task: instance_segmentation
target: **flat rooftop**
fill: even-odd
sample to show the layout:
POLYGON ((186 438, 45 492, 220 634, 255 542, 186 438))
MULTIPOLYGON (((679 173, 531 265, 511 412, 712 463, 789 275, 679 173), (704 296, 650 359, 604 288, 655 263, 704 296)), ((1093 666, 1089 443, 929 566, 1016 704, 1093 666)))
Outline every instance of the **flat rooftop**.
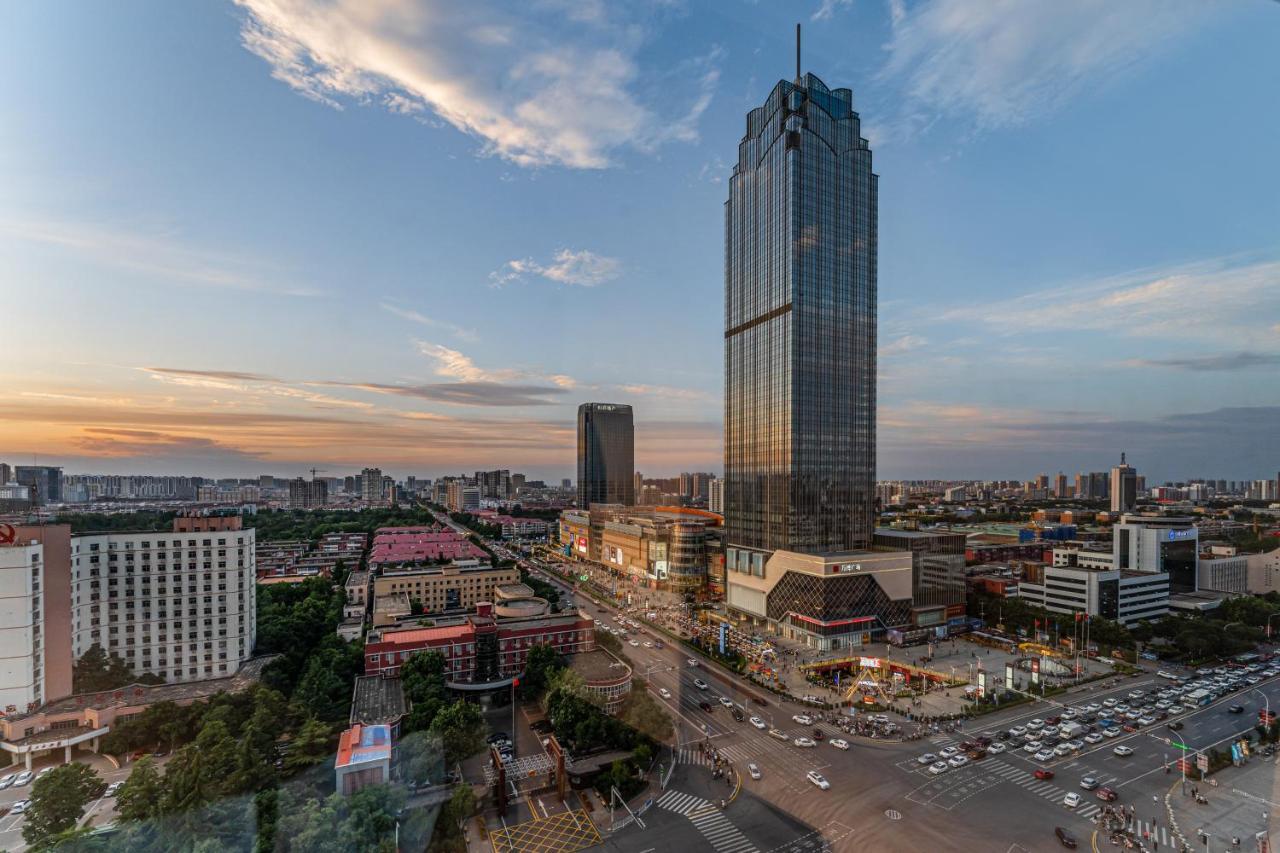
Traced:
POLYGON ((580 674, 588 682, 608 679, 618 677, 625 671, 629 671, 630 667, 601 647, 591 651, 574 654, 570 659, 571 668, 580 674))
POLYGON ((395 724, 407 711, 401 680, 397 677, 389 678, 374 675, 356 677, 350 716, 350 723, 367 725, 380 724, 395 724))

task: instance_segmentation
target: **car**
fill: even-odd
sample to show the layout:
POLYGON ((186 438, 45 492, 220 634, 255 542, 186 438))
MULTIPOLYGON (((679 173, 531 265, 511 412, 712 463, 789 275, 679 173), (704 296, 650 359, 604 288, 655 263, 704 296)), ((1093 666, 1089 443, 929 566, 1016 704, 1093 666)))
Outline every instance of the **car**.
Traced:
POLYGON ((812 736, 814 740, 819 741, 824 740, 826 736, 823 730, 815 727, 812 736))
POLYGON ((698 703, 699 708, 704 711, 709 713, 713 711, 715 706, 708 702, 704 700, 698 703))
POLYGON ((769 736, 782 740, 789 740, 789 736, 784 732, 776 728, 770 728, 767 732, 769 736))
POLYGON ((1050 726, 1056 726, 1061 723, 1062 717, 1059 715, 1053 715, 1046 718, 1045 723, 1050 726))
POLYGON ((1011 736, 1018 737, 1024 736, 1027 732, 1026 727, 1022 726, 1015 726, 1008 730, 1011 736))
POLYGON ((948 771, 951 767, 944 761, 939 761, 931 765, 929 769, 930 773, 934 775, 939 775, 948 771))
POLYGON ((672 698, 670 691, 665 688, 659 688, 658 692, 660 696, 664 699, 668 700, 672 698))
POLYGON ((1064 798, 1063 803, 1064 807, 1069 808, 1075 808, 1080 805, 1082 798, 1077 792, 1068 792, 1064 798))
POLYGON ((947 761, 949 765, 954 768, 959 768, 969 764, 969 759, 964 755, 955 755, 947 761))
POLYGON ((1184 729, 1184 723, 1175 720, 1166 724, 1166 727, 1173 731, 1178 731, 1184 729))
POLYGON ((749 763, 747 766, 747 770, 750 777, 754 780, 760 780, 762 776, 760 769, 755 763, 749 763))
POLYGON ((1107 708, 1111 709, 1115 708, 1118 703, 1116 699, 1112 698, 1108 698, 1103 701, 1103 705, 1107 708))
POLYGON ((1121 703, 1114 706, 1113 710, 1118 714, 1125 714, 1129 713, 1132 709, 1127 703, 1121 703))
POLYGON ((1118 727, 1109 727, 1104 730, 1103 735, 1109 739, 1118 737, 1123 733, 1118 727))
POLYGON ((745 719, 745 715, 741 709, 735 706, 730 709, 732 715, 737 722, 741 722, 745 719))
POLYGON ((1082 789, 1091 791, 1097 789, 1100 784, 1099 780, 1092 776, 1086 776, 1081 779, 1079 784, 1082 789))
POLYGON ((1126 745, 1119 745, 1113 749, 1113 754, 1119 757, 1127 757, 1134 754, 1134 749, 1126 745))
POLYGON ((695 679, 694 684, 697 689, 704 691, 708 689, 709 685, 705 682, 700 679, 695 679))
POLYGON ((1068 708, 1061 713, 1062 719, 1070 721, 1076 718, 1080 714, 1074 708, 1068 708))
POLYGON ((1228 708, 1228 713, 1237 714, 1241 714, 1244 710, 1244 706, 1238 705, 1233 705, 1228 708))
POLYGON ((1026 724, 1026 728, 1031 731, 1038 731, 1045 727, 1045 721, 1037 718, 1038 719, 1033 719, 1026 724))
POLYGON ((1097 703, 1091 703, 1087 705, 1086 704, 1085 709, 1087 713, 1095 714, 1102 710, 1102 706, 1097 703))
POLYGON ((13 785, 17 775, 16 773, 10 773, 0 778, 0 790, 6 789, 13 785))
POLYGON ((798 724, 807 726, 812 724, 813 721, 811 717, 803 714, 797 714, 792 717, 793 722, 798 724))
POLYGON ((927 753, 916 758, 916 762, 922 765, 929 765, 938 761, 938 756, 933 753, 927 753))
POLYGON ((793 744, 798 747, 809 748, 816 746, 816 742, 812 739, 804 736, 793 738, 793 744))
POLYGON ((37 781, 42 778, 43 778, 53 771, 54 767, 47 767, 42 769, 37 773, 36 778, 37 781))
POLYGON ((963 741, 958 744, 958 749, 963 752, 966 752, 974 748, 976 744, 974 741, 963 741))
POLYGON ((1178 705, 1173 705, 1167 709, 1167 713, 1171 716, 1175 716, 1185 712, 1184 706, 1178 705))
POLYGON ((1054 771, 1044 768, 1040 768, 1034 771, 1034 777, 1039 780, 1050 780, 1054 778, 1054 771))
POLYGON ((1083 739, 1085 743, 1093 745, 1099 743, 1103 740, 1103 735, 1096 732, 1092 732, 1085 735, 1083 739))
POLYGON ((21 787, 27 785, 34 777, 34 773, 31 771, 23 771, 18 774, 13 783, 12 787, 21 787))
POLYGON ((947 746, 940 750, 939 754, 943 759, 948 759, 958 754, 959 752, 958 748, 954 746, 947 746))
POLYGON ((629 641, 629 645, 633 647, 640 647, 640 642, 634 638, 629 641))
POLYGON ((1023 745, 1022 750, 1029 754, 1034 754, 1042 749, 1042 744, 1038 741, 1031 741, 1023 745))
POLYGON ((1136 689, 1128 693, 1128 698, 1132 700, 1140 700, 1145 696, 1144 691, 1136 689))
POLYGON ((1003 743, 996 742, 992 744, 986 749, 989 754, 999 754, 1005 752, 1007 748, 1003 743))
POLYGON ((1096 795, 1099 799, 1108 802, 1112 802, 1118 799, 1118 793, 1113 789, 1109 787, 1102 787, 1097 790, 1096 795))
POLYGON ((1052 760, 1055 756, 1055 751, 1047 749, 1042 749, 1033 756, 1036 761, 1047 761, 1052 760))
POLYGON ((1068 743, 1062 743, 1055 746, 1052 751, 1054 756, 1061 757, 1065 757, 1071 754, 1072 750, 1068 743))
POLYGON ((1078 845, 1078 841, 1072 834, 1062 827, 1055 827, 1055 836, 1062 846, 1069 849, 1077 849, 1078 845))
POLYGON ((806 778, 813 784, 820 789, 827 790, 830 788, 830 784, 826 778, 816 771, 811 770, 806 774, 806 778))
POLYGON ((26 799, 15 802, 10 810, 10 814, 24 814, 30 807, 32 801, 26 799))
POLYGON ((762 719, 757 716, 753 716, 748 720, 752 726, 760 730, 763 730, 767 728, 767 724, 762 719))
POLYGON ((836 738, 829 741, 831 746, 841 750, 847 751, 851 747, 848 741, 840 738, 836 738))
POLYGON ((1152 716, 1141 716, 1137 722, 1142 726, 1148 726, 1153 725, 1157 723, 1157 719, 1152 716))
POLYGON ((722 696, 719 699, 720 704, 726 708, 730 708, 734 707, 733 701, 727 697, 722 696))
POLYGON ((104 793, 104 797, 115 797, 120 788, 123 786, 123 781, 116 781, 109 784, 104 793))
POLYGON ((511 742, 510 735, 504 732, 499 731, 491 734, 487 737, 487 742, 492 745, 498 745, 511 742))
POLYGON ((653 643, 650 641, 643 641, 643 646, 647 648, 653 648, 653 643))

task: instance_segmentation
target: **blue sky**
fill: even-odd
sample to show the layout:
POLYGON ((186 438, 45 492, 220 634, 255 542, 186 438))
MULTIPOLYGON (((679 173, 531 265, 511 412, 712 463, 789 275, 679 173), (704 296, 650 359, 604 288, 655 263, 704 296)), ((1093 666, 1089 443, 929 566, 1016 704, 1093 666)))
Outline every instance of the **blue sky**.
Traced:
POLYGON ((871 0, 756 3, 467 2, 242 0, 236 3, 25 4, 14 7, 0 39, 0 273, 5 319, 0 459, 58 461, 75 470, 285 474, 379 464, 395 473, 428 475, 499 465, 553 478, 572 473, 573 409, 585 399, 632 403, 637 409, 637 465, 648 474, 719 468, 722 354, 722 203, 746 112, 793 70, 793 23, 804 23, 804 65, 831 85, 852 87, 880 176, 880 477, 1014 477, 1108 467, 1122 449, 1152 478, 1261 477, 1280 469, 1280 119, 1280 2, 871 0))

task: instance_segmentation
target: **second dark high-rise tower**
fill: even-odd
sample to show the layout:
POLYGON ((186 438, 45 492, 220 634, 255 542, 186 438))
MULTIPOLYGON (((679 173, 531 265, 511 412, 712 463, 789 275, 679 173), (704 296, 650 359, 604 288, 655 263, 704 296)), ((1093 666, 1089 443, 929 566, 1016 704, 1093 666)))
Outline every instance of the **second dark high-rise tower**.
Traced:
POLYGON ((731 568, 755 574, 775 549, 820 555, 870 547, 874 513, 877 341, 877 179, 849 89, 830 89, 812 73, 792 82, 779 81, 763 105, 749 112, 725 208, 725 474, 726 558, 731 568))
POLYGON ((633 411, 630 405, 602 403, 585 403, 580 405, 578 413, 578 505, 584 510, 597 503, 633 505, 635 501, 634 486, 634 436, 633 411))

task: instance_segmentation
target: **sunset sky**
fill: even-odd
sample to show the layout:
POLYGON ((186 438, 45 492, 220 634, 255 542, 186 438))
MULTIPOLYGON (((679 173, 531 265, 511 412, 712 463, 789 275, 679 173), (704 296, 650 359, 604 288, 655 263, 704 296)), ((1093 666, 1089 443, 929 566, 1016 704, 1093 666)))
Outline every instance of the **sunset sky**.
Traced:
POLYGON ((295 475, 313 466, 337 475, 368 465, 422 477, 498 466, 549 478, 573 475, 574 409, 585 400, 633 404, 638 468, 650 475, 721 468, 724 198, 746 112, 793 70, 793 24, 804 23, 804 69, 853 91, 880 177, 880 477, 1016 477, 1107 468, 1123 450, 1149 478, 1276 476, 1280 450, 1280 3, 1112 0, 813 0, 807 3, 534 1, 526 3, 365 0, 162 3, 10 3, 0 38, 0 462, 62 464, 71 472, 295 475))

